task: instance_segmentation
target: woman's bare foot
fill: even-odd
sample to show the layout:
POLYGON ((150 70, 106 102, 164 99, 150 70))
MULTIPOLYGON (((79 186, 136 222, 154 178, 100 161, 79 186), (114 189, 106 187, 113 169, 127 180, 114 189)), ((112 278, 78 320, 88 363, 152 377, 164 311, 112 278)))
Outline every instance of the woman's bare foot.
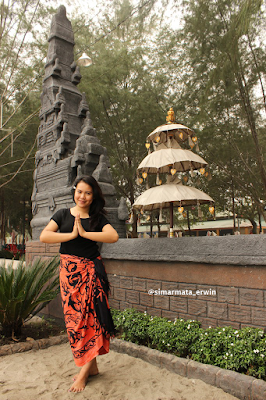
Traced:
POLYGON ((69 390, 69 392, 80 392, 84 390, 87 382, 87 378, 84 377, 82 378, 78 376, 78 377, 74 383, 72 385, 69 390))
POLYGON ((99 374, 96 358, 95 358, 83 366, 79 373, 74 376, 73 379, 75 383, 73 384, 69 390, 69 391, 74 392, 78 392, 83 391, 85 387, 89 376, 94 376, 99 374))

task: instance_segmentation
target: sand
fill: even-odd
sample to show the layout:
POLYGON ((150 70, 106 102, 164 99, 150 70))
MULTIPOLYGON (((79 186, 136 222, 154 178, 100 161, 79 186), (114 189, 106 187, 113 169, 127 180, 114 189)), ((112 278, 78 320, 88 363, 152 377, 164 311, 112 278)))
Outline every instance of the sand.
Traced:
POLYGON ((72 377, 78 370, 74 363, 69 345, 67 343, 50 347, 46 349, 37 350, 0 357, 0 400, 65 400, 77 398, 79 400, 180 400, 232 400, 236 398, 219 389, 206 384, 200 380, 190 379, 181 377, 164 369, 151 365, 145 361, 112 351, 105 355, 97 357, 100 374, 90 378, 84 391, 80 393, 71 393, 67 391, 71 385, 72 377))

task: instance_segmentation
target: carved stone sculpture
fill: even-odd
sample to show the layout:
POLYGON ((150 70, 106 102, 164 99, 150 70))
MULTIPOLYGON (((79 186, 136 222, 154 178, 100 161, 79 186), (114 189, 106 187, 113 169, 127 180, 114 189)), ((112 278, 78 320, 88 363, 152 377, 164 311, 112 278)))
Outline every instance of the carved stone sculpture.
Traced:
POLYGON ((54 212, 61 208, 74 206, 71 191, 73 182, 77 176, 82 174, 93 175, 100 185, 106 200, 106 208, 110 222, 117 230, 120 237, 125 237, 125 212, 121 214, 121 206, 117 200, 109 167, 109 162, 106 149, 100 143, 96 135, 96 131, 93 127, 85 94, 81 94, 77 87, 81 79, 79 68, 74 61, 74 36, 71 24, 66 15, 66 10, 65 6, 60 6, 56 14, 52 19, 45 73, 41 98, 40 122, 38 136, 38 150, 35 156, 34 184, 32 198, 32 204, 33 218, 31 222, 33 234, 33 240, 38 240, 41 232, 54 212))

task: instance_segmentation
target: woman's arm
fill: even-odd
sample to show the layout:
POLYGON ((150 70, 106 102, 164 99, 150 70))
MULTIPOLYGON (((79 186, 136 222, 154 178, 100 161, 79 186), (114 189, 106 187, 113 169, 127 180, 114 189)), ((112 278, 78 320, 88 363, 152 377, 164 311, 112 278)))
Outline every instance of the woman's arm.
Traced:
POLYGON ((119 238, 118 234, 114 228, 109 224, 105 225, 102 229, 102 232, 86 232, 82 226, 81 221, 79 215, 76 216, 76 221, 79 235, 87 239, 89 239, 95 241, 106 243, 113 243, 117 242, 119 238))
POLYGON ((69 233, 61 233, 56 231, 58 231, 58 227, 57 223, 53 220, 51 220, 48 224, 43 230, 40 236, 40 241, 46 243, 60 243, 69 241, 76 238, 78 235, 78 230, 77 225, 75 222, 73 229, 73 231, 69 233))

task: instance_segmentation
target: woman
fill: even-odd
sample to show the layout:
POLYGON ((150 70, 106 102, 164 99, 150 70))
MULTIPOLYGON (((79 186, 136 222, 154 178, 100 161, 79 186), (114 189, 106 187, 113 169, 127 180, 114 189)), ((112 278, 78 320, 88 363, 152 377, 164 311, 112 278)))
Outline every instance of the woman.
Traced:
POLYGON ((105 201, 97 181, 92 176, 83 176, 76 179, 73 190, 75 206, 69 209, 61 209, 54 214, 48 224, 41 233, 40 240, 46 243, 61 243, 60 250, 60 286, 66 326, 71 347, 76 365, 82 367, 78 375, 74 376, 74 382, 68 391, 77 392, 84 390, 88 377, 99 373, 95 356, 108 353, 110 336, 114 334, 114 327, 107 299, 109 288, 109 284, 96 242, 113 243, 119 239, 118 234, 106 218, 104 209, 105 201))

